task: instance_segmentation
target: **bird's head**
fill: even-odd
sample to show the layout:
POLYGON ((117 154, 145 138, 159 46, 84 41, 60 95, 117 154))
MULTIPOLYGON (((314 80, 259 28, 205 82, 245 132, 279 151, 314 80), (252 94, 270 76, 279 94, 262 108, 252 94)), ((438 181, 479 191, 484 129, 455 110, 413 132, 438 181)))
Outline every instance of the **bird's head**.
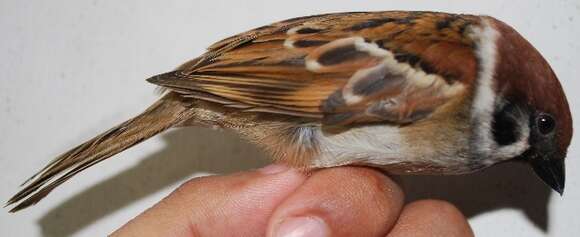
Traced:
MULTIPOLYGON (((483 74, 485 74, 485 63, 486 59, 494 73, 487 75, 492 81, 487 85, 481 85, 481 77, 478 87, 476 104, 480 102, 480 110, 484 109, 486 103, 490 105, 490 122, 487 128, 488 134, 495 143, 495 155, 501 159, 512 158, 528 163, 542 180, 561 195, 564 191, 565 179, 565 159, 572 136, 572 120, 569 106, 562 87, 551 67, 538 51, 513 28, 498 20, 489 17, 488 22, 488 29, 489 42, 482 40, 479 50, 480 58, 484 65, 483 74), (488 57, 493 57, 494 61, 481 57, 486 55, 485 47, 489 48, 488 57), (485 97, 490 95, 494 98, 486 102, 485 97), (488 86, 489 90, 484 89, 488 86)), ((483 29, 481 34, 486 34, 483 29)))

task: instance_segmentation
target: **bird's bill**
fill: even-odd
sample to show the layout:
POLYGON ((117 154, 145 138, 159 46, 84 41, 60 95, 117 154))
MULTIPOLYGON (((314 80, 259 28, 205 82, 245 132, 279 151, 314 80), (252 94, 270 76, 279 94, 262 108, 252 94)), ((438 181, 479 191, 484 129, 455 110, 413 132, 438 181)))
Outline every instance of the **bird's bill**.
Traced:
POLYGON ((561 195, 563 194, 565 185, 565 164, 563 159, 539 159, 532 162, 532 166, 536 174, 550 187, 561 195))

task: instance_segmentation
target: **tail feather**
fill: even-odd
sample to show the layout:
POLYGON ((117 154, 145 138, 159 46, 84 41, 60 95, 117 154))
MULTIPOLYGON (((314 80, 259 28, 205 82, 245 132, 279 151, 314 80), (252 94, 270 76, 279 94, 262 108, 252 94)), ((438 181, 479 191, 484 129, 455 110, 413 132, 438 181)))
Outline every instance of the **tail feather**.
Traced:
POLYGON ((25 187, 7 202, 7 206, 18 203, 10 212, 15 212, 35 204, 42 199, 54 189, 78 173, 106 159, 143 141, 175 125, 188 119, 192 116, 192 112, 191 107, 174 93, 169 93, 146 110, 141 114, 109 130, 61 155, 55 159, 24 183, 25 187))

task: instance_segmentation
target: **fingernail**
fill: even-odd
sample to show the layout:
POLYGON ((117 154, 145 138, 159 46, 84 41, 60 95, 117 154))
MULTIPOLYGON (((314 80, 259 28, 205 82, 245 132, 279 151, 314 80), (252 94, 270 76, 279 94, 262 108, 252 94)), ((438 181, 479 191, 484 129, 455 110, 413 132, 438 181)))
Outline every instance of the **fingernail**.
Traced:
POLYGON ((281 173, 288 170, 289 168, 288 166, 277 164, 272 164, 265 167, 258 169, 258 171, 264 174, 274 174, 281 173))
POLYGON ((297 217, 293 218, 290 218, 283 221, 274 232, 274 237, 322 237, 329 236, 329 230, 327 226, 324 221, 319 218, 315 217, 297 217))

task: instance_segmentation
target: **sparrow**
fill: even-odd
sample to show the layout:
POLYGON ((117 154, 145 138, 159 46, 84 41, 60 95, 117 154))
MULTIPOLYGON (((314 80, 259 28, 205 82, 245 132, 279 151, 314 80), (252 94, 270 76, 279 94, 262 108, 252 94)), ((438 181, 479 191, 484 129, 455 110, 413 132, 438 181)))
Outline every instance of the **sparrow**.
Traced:
POLYGON ((384 11, 336 13, 294 18, 254 29, 222 40, 210 46, 206 53, 183 64, 173 71, 152 77, 146 80, 164 89, 163 96, 141 114, 87 141, 56 158, 26 182, 26 186, 7 202, 14 212, 35 204, 58 186, 80 172, 171 127, 204 126, 234 130, 269 153, 273 160, 305 171, 345 165, 360 165, 380 168, 391 174, 459 175, 474 172, 501 162, 518 161, 529 163, 539 178, 562 195, 565 182, 565 159, 573 130, 570 109, 562 87, 550 66, 538 51, 512 27, 490 16, 466 15, 431 12, 384 11))

